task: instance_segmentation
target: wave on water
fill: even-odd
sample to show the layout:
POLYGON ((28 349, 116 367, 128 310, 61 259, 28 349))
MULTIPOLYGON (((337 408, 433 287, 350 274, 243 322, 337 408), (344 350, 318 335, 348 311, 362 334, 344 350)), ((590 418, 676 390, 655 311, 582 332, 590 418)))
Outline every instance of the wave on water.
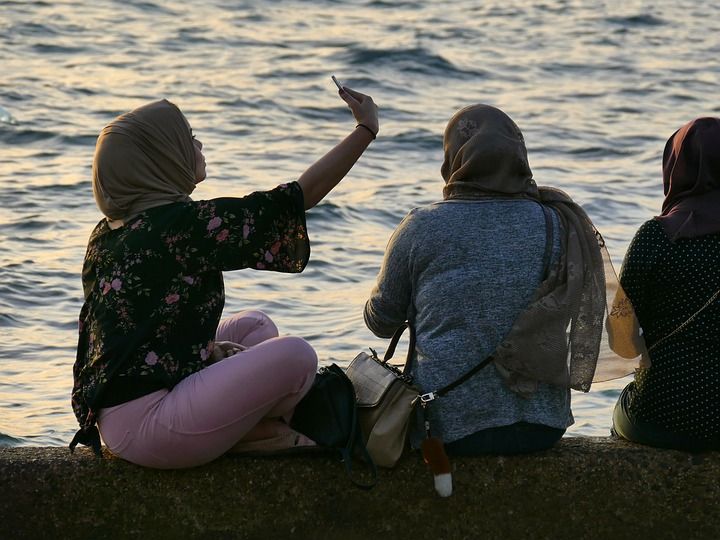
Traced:
POLYGON ((416 1, 405 1, 407 2, 400 1, 374 0, 369 3, 367 7, 374 8, 388 8, 395 9, 404 8, 417 9, 418 5, 416 1))
POLYGON ((16 36, 41 36, 45 38, 56 35, 58 34, 57 30, 51 26, 46 24, 31 22, 21 22, 23 23, 16 24, 10 27, 9 31, 16 36))
MULTIPOLYGON (((24 323, 15 317, 11 314, 7 313, 0 313, 0 328, 7 327, 20 328, 26 325, 24 323)), ((0 308, 6 308, 1 303, 0 308)))
POLYGON ((0 432, 0 448, 5 447, 14 447, 23 445, 23 440, 11 436, 0 432))
POLYGON ((0 142, 10 145, 24 146, 41 141, 46 141, 50 139, 57 139, 58 143, 63 147, 70 145, 84 147, 92 147, 95 143, 97 138, 97 134, 87 134, 67 135, 55 131, 31 129, 14 128, 3 129, 4 126, 18 126, 18 121, 5 110, 0 107, 0 142))
POLYGON ((3 130, 0 125, 0 142, 8 144, 18 145, 22 146, 36 142, 42 141, 56 137, 59 134, 49 131, 36 130, 28 129, 22 129, 18 130, 14 129, 10 130, 3 130))
MULTIPOLYGON (((65 0, 0 0, 0 66, 4 67, 0 95, 0 394, 12 393, 13 399, 0 399, 0 446, 65 445, 77 425, 67 401, 83 294, 80 274, 88 234, 100 218, 90 187, 92 152, 100 128, 141 100, 164 95, 181 105, 206 142, 212 180, 200 186, 197 199, 239 194, 295 177, 353 121, 331 84, 331 71, 352 88, 368 89, 380 106, 381 135, 338 190, 307 214, 313 255, 303 276, 244 271, 227 273, 227 312, 255 307, 271 312, 284 332, 310 337, 323 358, 346 359, 370 335, 362 323, 362 306, 373 285, 391 233, 411 208, 442 200, 443 128, 452 111, 474 100, 496 104, 520 120, 539 182, 565 189, 582 203, 604 233, 618 262, 638 226, 657 212, 663 197, 658 168, 665 138, 692 116, 720 113, 715 91, 719 70, 707 59, 718 48, 706 39, 720 24, 700 3, 660 0, 651 7, 635 2, 616 10, 590 2, 463 2, 452 4, 419 0, 313 0, 273 2, 217 0, 189 3, 164 0, 65 0), (47 355, 17 344, 40 343, 47 355)), ((579 427, 573 433, 605 435, 616 396, 604 393, 574 398, 579 427)))
POLYGON ((123 9, 130 8, 134 8, 143 12, 149 12, 157 14, 172 15, 178 15, 177 11, 171 9, 152 2, 131 0, 124 0, 120 1, 116 0, 116 3, 121 5, 123 9))
POLYGON ((425 150, 434 151, 442 149, 442 133, 435 133, 428 129, 415 129, 397 133, 389 139, 388 144, 410 145, 417 150, 425 150))
POLYGON ((639 27, 640 26, 661 26, 666 24, 664 20, 649 14, 640 15, 621 17, 609 17, 605 19, 609 23, 618 25, 639 27))
POLYGON ((466 70, 459 68, 439 54, 435 54, 422 47, 410 48, 376 49, 356 48, 342 54, 341 60, 350 65, 370 65, 375 68, 382 67, 391 67, 397 71, 434 76, 477 77, 483 77, 486 73, 476 70, 466 70))
POLYGON ((32 45, 32 49, 36 52, 44 54, 55 54, 62 55, 86 53, 88 48, 85 46, 65 46, 41 43, 32 45))

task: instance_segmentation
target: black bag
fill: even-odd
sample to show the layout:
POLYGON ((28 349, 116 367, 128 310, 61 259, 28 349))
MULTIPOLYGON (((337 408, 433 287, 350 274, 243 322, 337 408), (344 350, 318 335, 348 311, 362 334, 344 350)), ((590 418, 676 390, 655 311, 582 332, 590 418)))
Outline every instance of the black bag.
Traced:
POLYGON ((350 480, 359 487, 370 490, 377 482, 376 466, 368 453, 360 431, 357 415, 357 406, 355 392, 352 384, 342 368, 334 364, 321 368, 316 375, 313 385, 309 391, 297 405, 290 424, 291 428, 309 437, 321 446, 339 452, 340 456, 350 480), (372 481, 367 484, 359 482, 352 477, 352 462, 354 454, 362 457, 371 468, 372 481))

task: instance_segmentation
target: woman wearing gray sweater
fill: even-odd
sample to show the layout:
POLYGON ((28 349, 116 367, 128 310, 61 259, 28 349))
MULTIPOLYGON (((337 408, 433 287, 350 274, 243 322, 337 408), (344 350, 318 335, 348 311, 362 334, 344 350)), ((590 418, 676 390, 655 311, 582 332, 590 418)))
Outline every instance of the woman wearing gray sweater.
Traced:
MULTIPOLYGON (((426 410, 432 435, 441 437, 450 455, 507 454, 530 452, 550 448, 573 422, 569 388, 588 390, 593 377, 605 309, 605 285, 599 236, 582 209, 558 189, 538 188, 532 177, 522 132, 504 112, 486 105, 473 105, 454 114, 444 134, 444 200, 410 211, 389 240, 381 272, 364 311, 366 325, 376 336, 389 337, 406 320, 415 328, 417 343, 411 372, 417 385, 424 393, 433 391, 457 380, 492 354, 493 361, 448 394, 429 403, 426 410)), ((410 435, 412 446, 417 448, 427 433, 420 413, 410 435)))

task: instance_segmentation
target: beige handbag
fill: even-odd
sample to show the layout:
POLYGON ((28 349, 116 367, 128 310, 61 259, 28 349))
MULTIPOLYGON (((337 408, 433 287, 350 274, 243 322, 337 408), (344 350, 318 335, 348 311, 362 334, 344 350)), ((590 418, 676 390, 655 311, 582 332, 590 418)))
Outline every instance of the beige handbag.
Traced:
POLYGON ((358 418, 369 454, 378 466, 393 468, 409 444, 407 434, 413 411, 419 402, 420 392, 412 383, 412 378, 409 373, 415 345, 415 338, 413 330, 408 324, 404 324, 394 333, 383 360, 379 359, 376 352, 370 348, 372 355, 362 352, 351 362, 346 372, 355 389, 358 408, 358 418), (407 327, 410 331, 410 340, 406 362, 402 369, 388 363, 392 356, 402 334, 407 327))

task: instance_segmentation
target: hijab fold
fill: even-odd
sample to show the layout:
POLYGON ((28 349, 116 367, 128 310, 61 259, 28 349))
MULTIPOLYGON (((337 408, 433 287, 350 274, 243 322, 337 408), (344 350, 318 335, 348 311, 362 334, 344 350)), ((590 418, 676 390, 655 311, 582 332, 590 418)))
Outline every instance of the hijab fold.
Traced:
POLYGON ((654 219, 660 222, 671 241, 683 238, 689 238, 720 232, 720 118, 704 117, 691 121, 675 132, 666 143, 663 156, 663 178, 665 199, 662 206, 662 213, 654 219))
POLYGON ((452 117, 445 131, 444 144, 445 159, 441 171, 446 183, 444 190, 445 199, 481 199, 497 197, 536 201, 556 211, 562 224, 561 239, 562 249, 559 262, 553 265, 548 277, 542 282, 529 306, 517 316, 511 329, 493 354, 494 364, 510 389, 522 395, 532 395, 539 381, 588 392, 592 382, 622 377, 632 373, 638 362, 646 362, 645 348, 633 308, 619 285, 602 237, 582 208, 560 189, 538 187, 533 180, 523 136, 516 124, 501 110, 485 105, 474 105, 461 110, 452 117))
POLYGON ((93 165, 93 193, 98 207, 109 220, 127 221, 131 217, 149 208, 175 202, 190 201, 190 196, 195 187, 195 154, 191 131, 188 123, 178 108, 166 99, 145 105, 118 117, 103 129, 97 141, 93 165))

